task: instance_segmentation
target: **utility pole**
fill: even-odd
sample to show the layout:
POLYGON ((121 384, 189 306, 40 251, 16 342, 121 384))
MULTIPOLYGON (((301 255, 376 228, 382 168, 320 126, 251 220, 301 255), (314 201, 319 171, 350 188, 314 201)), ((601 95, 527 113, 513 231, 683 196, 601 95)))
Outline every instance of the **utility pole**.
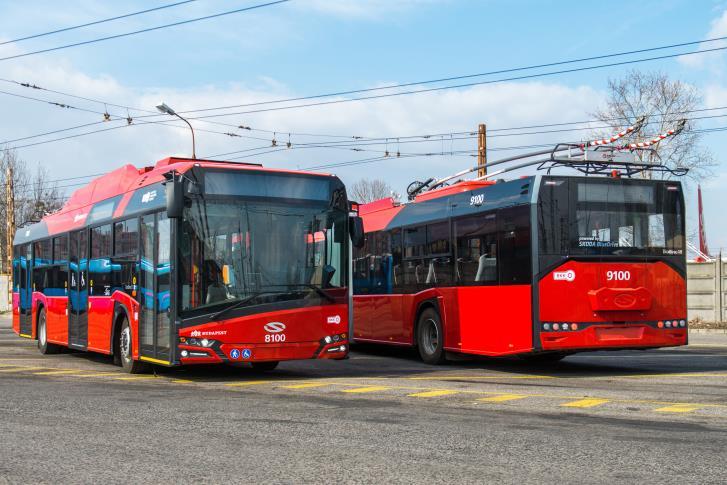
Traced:
POLYGON ((6 263, 5 270, 12 275, 13 243, 15 228, 14 195, 13 178, 13 170, 11 166, 8 166, 6 172, 6 263))
POLYGON ((477 165, 480 167, 477 172, 479 177, 486 175, 487 171, 485 166, 487 162, 487 155, 486 132, 486 124, 479 124, 478 137, 478 161, 477 165))

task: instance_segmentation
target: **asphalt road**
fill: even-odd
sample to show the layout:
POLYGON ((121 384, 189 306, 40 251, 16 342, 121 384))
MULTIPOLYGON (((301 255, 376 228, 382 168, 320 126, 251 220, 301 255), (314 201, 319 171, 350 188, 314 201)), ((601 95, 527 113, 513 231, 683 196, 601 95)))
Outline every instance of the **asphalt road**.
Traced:
POLYGON ((607 482, 726 483, 727 477, 727 335, 695 335, 689 348, 573 355, 557 365, 530 366, 518 361, 477 360, 432 367, 420 363, 412 352, 371 347, 358 348, 346 362, 310 361, 283 363, 275 372, 259 375, 244 367, 157 369, 156 375, 130 376, 121 373, 107 357, 79 353, 39 356, 34 342, 14 336, 5 317, 0 322, 0 483, 57 482, 203 482, 226 483, 255 482, 301 483, 318 482, 402 483, 439 482, 476 483, 602 483, 607 482))

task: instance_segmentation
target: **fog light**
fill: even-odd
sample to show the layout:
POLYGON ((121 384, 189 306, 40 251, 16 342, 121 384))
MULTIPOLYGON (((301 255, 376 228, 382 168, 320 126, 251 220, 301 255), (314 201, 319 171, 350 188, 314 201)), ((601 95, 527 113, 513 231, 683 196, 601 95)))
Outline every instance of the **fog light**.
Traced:
POLYGON ((182 350, 181 352, 181 356, 186 358, 189 354, 187 350, 182 350))
POLYGON ((343 352, 347 351, 346 350, 346 346, 345 345, 341 345, 340 347, 340 351, 343 352))

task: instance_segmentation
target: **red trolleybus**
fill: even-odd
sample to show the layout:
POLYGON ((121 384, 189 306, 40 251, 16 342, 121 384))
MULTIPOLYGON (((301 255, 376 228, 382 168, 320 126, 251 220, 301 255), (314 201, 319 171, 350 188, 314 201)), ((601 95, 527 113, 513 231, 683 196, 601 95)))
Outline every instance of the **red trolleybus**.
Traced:
POLYGON ((128 372, 140 372, 147 363, 167 365, 237 362, 249 362, 259 369, 272 369, 281 360, 317 358, 342 359, 348 353, 350 227, 360 227, 360 220, 352 224, 344 185, 335 176, 265 169, 260 165, 174 158, 163 159, 153 167, 138 169, 128 164, 76 191, 60 211, 17 231, 14 241, 13 280, 13 328, 20 336, 37 339, 41 353, 51 353, 62 347, 110 354, 128 372))
POLYGON ((448 352, 492 356, 518 355, 545 360, 557 360, 570 353, 593 350, 640 349, 687 344, 686 312, 684 201, 680 182, 627 177, 640 171, 666 168, 615 162, 601 152, 581 150, 580 157, 561 159, 555 156, 565 148, 560 146, 545 159, 519 165, 567 165, 585 172, 587 176, 538 175, 497 182, 489 180, 493 175, 445 186, 441 183, 416 183, 409 203, 401 204, 385 199, 358 207, 366 234, 366 244, 354 254, 354 341, 416 346, 424 362, 440 363, 448 352), (599 163, 583 160, 584 151, 604 160, 599 163))

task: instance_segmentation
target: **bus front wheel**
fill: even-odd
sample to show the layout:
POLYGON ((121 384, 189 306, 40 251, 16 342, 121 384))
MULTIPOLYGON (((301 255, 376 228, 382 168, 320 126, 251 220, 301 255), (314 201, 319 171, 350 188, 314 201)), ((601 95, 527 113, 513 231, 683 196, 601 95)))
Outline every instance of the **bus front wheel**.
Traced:
POLYGON ((121 329, 118 336, 118 346, 121 366, 124 371, 131 374, 138 374, 146 371, 147 367, 144 363, 134 360, 132 353, 132 334, 128 320, 125 317, 122 321, 121 329))
POLYGON ((420 315, 417 327, 417 344, 420 356, 425 363, 435 365, 444 362, 444 338, 440 315, 434 308, 428 307, 420 315))
POLYGON ((47 321, 45 308, 42 307, 38 315, 37 329, 38 343, 38 348, 41 354, 54 354, 60 352, 60 346, 47 342, 47 321))

